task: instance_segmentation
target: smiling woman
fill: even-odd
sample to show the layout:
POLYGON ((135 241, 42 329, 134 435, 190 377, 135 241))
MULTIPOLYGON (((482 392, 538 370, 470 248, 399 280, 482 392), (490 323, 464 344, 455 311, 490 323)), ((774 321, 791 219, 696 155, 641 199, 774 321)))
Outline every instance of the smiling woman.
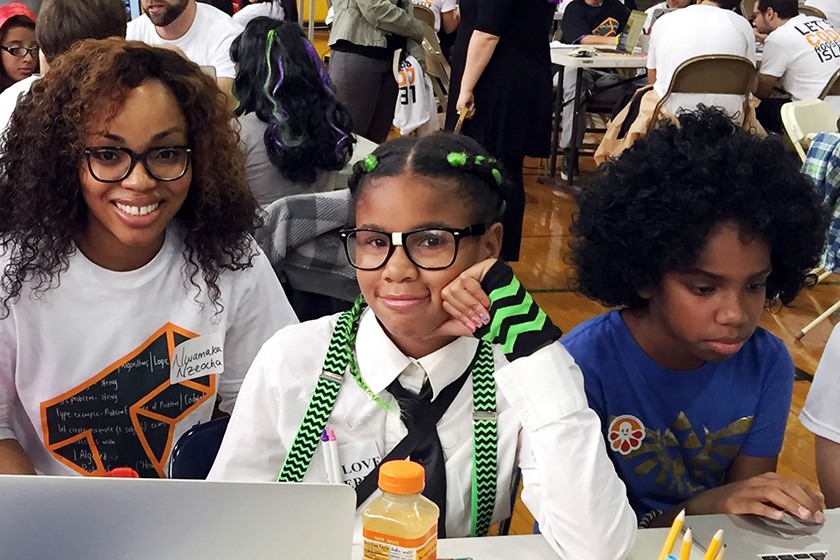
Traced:
POLYGON ((256 203, 244 181, 243 163, 221 91, 197 66, 171 51, 116 39, 84 41, 59 58, 20 102, 8 128, 4 153, 0 157, 0 361, 0 472, 40 472, 48 474, 101 474, 115 467, 131 467, 144 476, 165 476, 170 446, 187 427, 210 418, 218 397, 222 411, 230 412, 247 368, 262 343, 279 328, 296 320, 271 268, 250 235, 259 222, 256 203), (209 352, 214 356, 194 376, 178 378, 174 356, 209 352), (71 434, 90 433, 82 446, 71 434), (18 371, 27 373, 25 387, 17 381, 18 371), (116 415, 99 414, 107 405, 116 415))

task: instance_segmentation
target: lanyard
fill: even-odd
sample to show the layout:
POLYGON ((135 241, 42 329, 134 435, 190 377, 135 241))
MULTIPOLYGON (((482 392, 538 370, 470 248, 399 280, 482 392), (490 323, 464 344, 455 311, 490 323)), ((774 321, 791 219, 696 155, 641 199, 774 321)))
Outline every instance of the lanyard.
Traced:
MULTIPOLYGON (((348 368, 360 388, 381 406, 385 404, 368 388, 361 376, 353 355, 355 339, 365 302, 361 295, 351 309, 341 314, 334 329, 318 382, 278 477, 279 482, 300 482, 304 477, 337 398, 344 375, 348 368)), ((489 529, 496 497, 498 439, 497 435, 494 366, 492 347, 490 343, 481 340, 476 357, 473 361, 471 374, 473 387, 473 454, 471 500, 471 536, 484 536, 489 529)))

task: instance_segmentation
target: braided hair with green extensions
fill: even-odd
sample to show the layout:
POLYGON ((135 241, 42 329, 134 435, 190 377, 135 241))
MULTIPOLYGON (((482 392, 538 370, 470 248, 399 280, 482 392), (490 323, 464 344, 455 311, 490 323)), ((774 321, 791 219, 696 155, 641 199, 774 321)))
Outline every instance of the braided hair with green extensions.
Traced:
POLYGON ((378 177, 393 177, 406 173, 410 173, 440 182, 441 187, 455 188, 462 199, 471 211, 471 218, 489 225, 499 221, 504 210, 510 187, 504 176, 504 171, 499 162, 474 140, 468 137, 450 133, 437 133, 423 138, 403 137, 389 141, 378 148, 374 152, 355 164, 349 185, 354 200, 358 200, 367 185, 378 177))

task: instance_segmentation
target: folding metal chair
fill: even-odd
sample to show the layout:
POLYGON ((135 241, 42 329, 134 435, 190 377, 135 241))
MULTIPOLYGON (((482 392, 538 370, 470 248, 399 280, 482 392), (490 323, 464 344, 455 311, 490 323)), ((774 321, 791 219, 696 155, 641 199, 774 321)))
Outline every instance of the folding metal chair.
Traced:
POLYGON ((733 55, 714 54, 693 57, 679 65, 675 71, 667 90, 657 104, 650 122, 649 130, 653 128, 658 121, 662 110, 670 95, 677 93, 739 95, 746 97, 751 91, 755 79, 756 69, 753 63, 748 59, 733 55))

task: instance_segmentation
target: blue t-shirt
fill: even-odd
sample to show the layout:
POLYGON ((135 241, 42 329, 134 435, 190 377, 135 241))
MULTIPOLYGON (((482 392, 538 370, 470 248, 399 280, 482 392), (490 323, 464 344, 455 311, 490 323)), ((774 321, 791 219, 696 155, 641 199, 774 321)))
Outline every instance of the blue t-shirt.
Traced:
POLYGON ((675 371, 662 368, 647 355, 635 341, 617 310, 582 323, 561 341, 582 369, 589 404, 599 415, 609 454, 627 488, 629 500, 639 519, 652 512, 666 511, 704 491, 724 484, 727 471, 737 455, 764 457, 776 456, 781 451, 794 380, 792 359, 781 340, 759 327, 736 355, 720 363, 708 362, 696 370, 675 371))

